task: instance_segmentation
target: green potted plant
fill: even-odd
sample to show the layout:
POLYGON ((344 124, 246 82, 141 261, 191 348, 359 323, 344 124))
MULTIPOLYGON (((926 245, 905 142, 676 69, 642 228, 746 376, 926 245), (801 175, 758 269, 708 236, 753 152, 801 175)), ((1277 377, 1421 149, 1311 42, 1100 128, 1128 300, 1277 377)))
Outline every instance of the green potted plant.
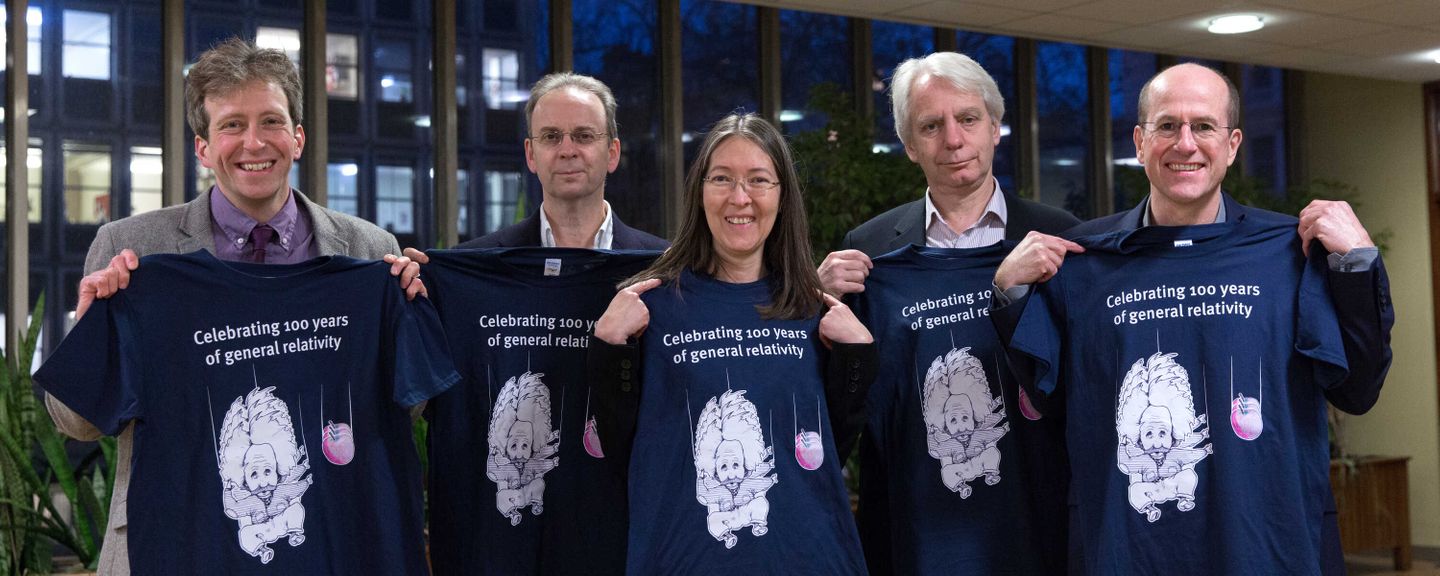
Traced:
POLYGON ((43 408, 33 386, 30 372, 44 310, 44 297, 42 293, 32 314, 27 333, 19 345, 0 352, 4 367, 0 372, 0 564, 9 575, 48 573, 57 568, 51 554, 56 543, 74 554, 80 566, 90 570, 95 568, 108 514, 114 478, 115 442, 113 438, 102 439, 98 448, 76 466, 72 466, 65 448, 65 438, 56 428, 43 408), (52 489, 56 484, 70 506, 70 514, 63 513, 59 498, 52 489))

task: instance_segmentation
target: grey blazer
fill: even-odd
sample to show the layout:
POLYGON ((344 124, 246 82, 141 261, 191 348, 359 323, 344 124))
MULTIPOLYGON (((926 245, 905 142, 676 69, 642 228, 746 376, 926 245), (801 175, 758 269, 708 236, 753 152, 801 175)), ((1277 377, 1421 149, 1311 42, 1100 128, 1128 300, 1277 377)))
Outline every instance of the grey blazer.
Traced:
MULTIPOLYGON (((214 253, 215 248, 211 222, 210 191, 205 191, 188 203, 121 219, 100 227, 87 255, 84 268, 86 275, 102 269, 123 249, 129 248, 141 257, 152 254, 187 253, 202 249, 214 253)), ((313 233, 321 255, 342 255, 365 259, 380 259, 386 254, 400 254, 400 247, 392 234, 367 221, 315 205, 299 192, 294 190, 298 208, 310 218, 313 233)), ((128 484, 130 479, 134 428, 133 423, 126 426, 117 439, 117 466, 109 516, 98 566, 98 574, 123 576, 130 573, 126 533, 128 484)), ((102 436, 100 431, 67 407, 47 394, 45 400, 53 421, 64 434, 80 440, 96 440, 102 436)))

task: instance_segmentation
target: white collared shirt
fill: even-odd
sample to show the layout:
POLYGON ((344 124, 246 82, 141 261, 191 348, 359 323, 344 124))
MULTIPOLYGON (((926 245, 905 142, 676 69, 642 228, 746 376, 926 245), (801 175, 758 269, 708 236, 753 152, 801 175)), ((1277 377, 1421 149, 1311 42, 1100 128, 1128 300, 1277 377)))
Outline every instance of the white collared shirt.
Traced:
POLYGON ((1008 210, 997 180, 991 197, 981 217, 972 225, 962 232, 957 233, 944 219, 931 199, 931 191, 927 189, 925 196, 926 247, 958 248, 973 248, 991 245, 1004 239, 1008 210))
MULTIPOLYGON (((613 213, 607 201, 602 200, 605 211, 605 217, 593 240, 591 248, 607 250, 612 248, 613 238, 613 213)), ((556 247, 556 243, 553 230, 549 221, 548 216, 544 211, 543 201, 540 207, 541 242, 543 247, 556 247)))

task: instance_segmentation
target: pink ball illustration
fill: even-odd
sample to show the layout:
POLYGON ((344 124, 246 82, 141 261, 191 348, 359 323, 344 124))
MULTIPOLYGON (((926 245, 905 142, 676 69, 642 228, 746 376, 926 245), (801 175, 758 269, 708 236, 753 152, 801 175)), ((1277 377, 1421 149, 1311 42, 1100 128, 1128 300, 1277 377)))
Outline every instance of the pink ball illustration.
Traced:
POLYGON ((1019 409, 1023 416, 1029 420, 1034 421, 1038 420, 1042 418, 1042 413, 1034 407, 1028 395, 1025 391, 1023 387, 1017 388, 1019 392, 1019 409))
POLYGON ((824 458, 824 452, 820 435, 816 432, 807 432, 802 430, 795 438, 795 450, 796 460, 802 468, 813 471, 822 466, 824 458))
POLYGON ((1232 410, 1230 418, 1232 428, 1237 436, 1244 440, 1250 441, 1259 437, 1263 430, 1263 424, 1260 401, 1254 398, 1247 397, 1242 394, 1238 394, 1232 402, 1232 410))
POLYGON ((354 441, 351 428, 348 424, 344 423, 337 424, 332 421, 322 429, 322 450, 327 460, 336 465, 346 465, 352 461, 355 453, 354 441))
POLYGON ((596 431, 596 420, 592 416, 586 423, 583 435, 583 445, 586 453, 595 458, 600 459, 604 458, 604 455, 599 437, 596 431))

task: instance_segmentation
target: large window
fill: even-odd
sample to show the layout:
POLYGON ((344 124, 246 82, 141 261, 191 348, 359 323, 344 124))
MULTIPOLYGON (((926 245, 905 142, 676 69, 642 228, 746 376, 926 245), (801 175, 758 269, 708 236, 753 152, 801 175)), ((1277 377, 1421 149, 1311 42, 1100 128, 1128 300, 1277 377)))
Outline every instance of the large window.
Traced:
POLYGON ((327 65, 326 74, 327 92, 330 98, 355 100, 359 93, 359 55, 358 40, 356 35, 327 33, 327 65))
POLYGON ((130 166, 130 215, 152 211, 162 207, 163 172, 162 151, 159 147, 137 147, 131 147, 130 166))
POLYGON ((1037 48, 1037 104, 1039 119, 1040 176, 1039 180, 1040 198, 1044 203, 1067 210, 1083 220, 1091 216, 1090 192, 1091 184, 1090 142, 1091 128, 1089 105, 1088 66, 1085 47, 1072 44, 1040 42, 1037 48))
MULTIPOLYGON (((42 11, 39 7, 31 6, 27 9, 27 66, 29 74, 40 74, 41 70, 42 56, 41 44, 42 38, 42 26, 44 19, 42 11)), ((6 45, 8 14, 4 4, 0 4, 0 46, 6 45)), ((8 64, 8 58, 0 58, 0 71, 6 71, 8 64)))
POLYGON ((375 222, 380 226, 395 234, 413 234, 415 229, 414 169, 406 166, 382 166, 376 168, 376 188, 377 210, 375 222))
POLYGON ((1000 127, 1001 139, 995 149, 992 170, 1003 190, 1014 192, 1016 167, 1015 139, 1012 134, 1012 121, 1017 103, 1016 96, 1015 40, 1011 37, 960 31, 957 35, 957 51, 972 58, 993 77, 1006 104, 1006 111, 1000 127))
POLYGON ((1135 126, 1144 119, 1138 118, 1138 99, 1142 86, 1156 73, 1157 59, 1154 54, 1114 49, 1108 51, 1109 89, 1112 140, 1113 198, 1113 210, 1118 212, 1134 206, 1149 192, 1148 180, 1138 159, 1133 137, 1135 126))
POLYGON ((627 0, 620 8, 611 0, 574 0, 574 59, 576 72, 596 77, 611 88, 617 100, 617 116, 621 142, 621 159, 618 169, 607 178, 606 198, 626 223, 648 231, 661 231, 664 221, 657 135, 660 126, 659 87, 655 46, 657 37, 656 18, 659 10, 654 0, 627 0), (577 32, 582 30, 607 31, 603 34, 577 32))
POLYGON ((904 154, 903 145, 895 131, 895 124, 891 109, 891 83, 897 66, 907 59, 924 56, 934 51, 934 30, 930 27, 879 21, 875 21, 872 26, 873 60, 874 67, 871 82, 875 114, 875 148, 877 152, 904 154))
POLYGON ((482 51, 483 67, 483 84, 485 101, 488 108, 494 110, 517 110, 523 107, 529 95, 528 90, 521 89, 519 71, 519 55, 517 51, 487 48, 482 51))
POLYGON ((472 221, 471 216, 471 195, 469 171, 461 169, 456 171, 457 181, 457 221, 456 225, 458 241, 463 242, 474 237, 471 231, 470 225, 472 221))
POLYGON ((301 65, 301 52, 302 44, 299 29, 261 26, 257 28, 255 40, 256 45, 260 47, 274 49, 283 51, 290 60, 295 63, 297 67, 301 65))
POLYGON ((67 142, 63 148, 64 164, 64 209, 66 222, 72 224, 101 224, 109 221, 110 209, 112 199, 110 150, 108 146, 67 142))
POLYGON ((1287 174, 1285 129, 1286 117, 1284 93, 1284 73, 1281 69, 1265 66, 1245 65, 1241 67, 1242 87, 1242 127, 1243 140, 1240 150, 1243 160, 1243 168, 1246 176, 1256 179, 1261 188, 1280 194, 1287 188, 1287 174))
POLYGON ((63 14, 63 33, 62 72, 64 77, 97 80, 109 80, 111 76, 111 18, 108 13, 71 10, 65 10, 63 14))
POLYGON ((791 134, 824 128, 828 119, 824 114, 810 106, 812 90, 818 85, 827 83, 848 94, 852 89, 852 79, 848 18, 809 12, 786 10, 780 12, 781 29, 782 107, 780 119, 784 130, 791 134))
POLYGON ((682 76, 684 100, 683 140, 687 171, 705 134, 713 123, 732 112, 758 112, 759 61, 756 7, 711 0, 682 0, 682 76))
POLYGON ((522 194, 522 176, 519 172, 487 171, 485 175, 485 211, 486 215, 484 233, 490 233, 515 222, 524 215, 517 212, 522 194))
POLYGON ((410 103, 414 101, 414 84, 411 72, 413 65, 411 48, 406 41, 377 41, 378 46, 375 53, 375 63, 379 79, 379 99, 384 102, 410 103))
POLYGON ((418 111, 429 106, 417 105, 416 84, 413 71, 414 63, 412 46, 409 40, 376 40, 374 54, 375 74, 378 78, 376 113, 377 137, 398 140, 414 140, 418 135, 417 127, 429 127, 429 116, 418 111))
MULTIPOLYGON (((42 196, 43 173, 44 162, 41 147, 30 147, 27 152, 27 177, 28 199, 27 214, 30 224, 40 224, 41 218, 43 201, 42 196)), ((0 145, 0 222, 4 222, 8 215, 6 211, 8 200, 4 191, 8 176, 6 169, 8 158, 5 147, 0 145)), ((0 246, 3 246, 3 239, 0 239, 0 246)), ((38 146, 38 142, 31 145, 38 146)))
POLYGON ((351 215, 359 216, 358 176, 359 170, 358 165, 352 162, 342 162, 327 164, 327 208, 351 215))

